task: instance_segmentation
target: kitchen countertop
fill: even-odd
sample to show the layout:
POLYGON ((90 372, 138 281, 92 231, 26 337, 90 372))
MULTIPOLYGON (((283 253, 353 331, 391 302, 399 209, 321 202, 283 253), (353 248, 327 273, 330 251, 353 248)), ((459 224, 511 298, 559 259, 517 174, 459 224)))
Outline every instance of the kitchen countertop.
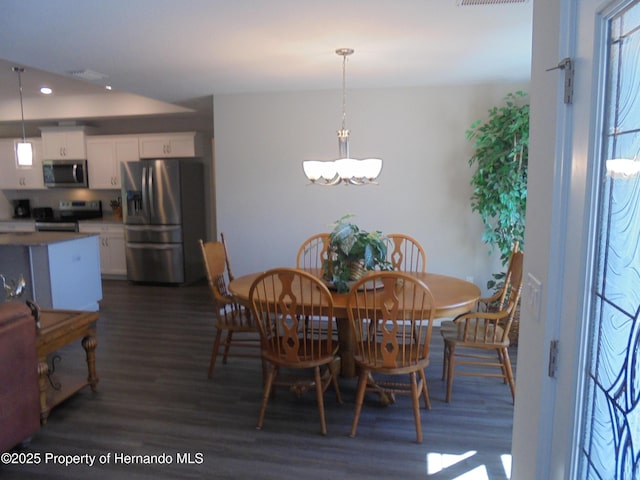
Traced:
MULTIPOLYGON (((101 218, 80 220, 79 223, 90 224, 88 223, 95 224, 123 225, 123 220, 117 218, 113 216, 106 216, 101 218)), ((30 218, 5 218, 0 220, 0 222, 17 222, 32 223, 36 222, 36 219, 30 218)))
POLYGON ((123 221, 120 217, 118 220, 115 216, 111 215, 112 216, 105 216, 101 218, 91 219, 80 220, 79 222, 82 224, 96 224, 123 225, 123 221))
POLYGON ((14 232, 10 233, 0 233, 0 246, 41 246, 92 236, 98 235, 96 234, 65 232, 14 232))

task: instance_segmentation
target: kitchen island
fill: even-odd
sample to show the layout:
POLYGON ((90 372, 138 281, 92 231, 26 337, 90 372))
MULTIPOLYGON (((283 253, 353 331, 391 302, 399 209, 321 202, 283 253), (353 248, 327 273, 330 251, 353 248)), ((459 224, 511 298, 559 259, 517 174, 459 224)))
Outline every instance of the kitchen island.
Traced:
POLYGON ((62 232, 33 232, 29 233, 0 233, 0 272, 7 281, 16 281, 22 275, 27 283, 21 300, 34 300, 41 308, 95 311, 99 310, 99 302, 102 298, 99 243, 99 235, 62 232))

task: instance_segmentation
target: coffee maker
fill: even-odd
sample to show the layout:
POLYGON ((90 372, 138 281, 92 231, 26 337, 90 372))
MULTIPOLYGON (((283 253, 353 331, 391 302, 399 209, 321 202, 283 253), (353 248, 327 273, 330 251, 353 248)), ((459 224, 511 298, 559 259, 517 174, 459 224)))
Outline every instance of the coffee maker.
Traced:
POLYGON ((30 203, 29 199, 19 199, 13 201, 14 205, 14 218, 28 218, 31 216, 30 203))

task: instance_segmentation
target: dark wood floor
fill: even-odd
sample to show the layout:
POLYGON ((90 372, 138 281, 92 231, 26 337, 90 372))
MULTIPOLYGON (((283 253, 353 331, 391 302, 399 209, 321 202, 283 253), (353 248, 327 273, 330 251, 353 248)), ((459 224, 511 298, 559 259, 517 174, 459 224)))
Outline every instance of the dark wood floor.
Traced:
MULTIPOLYGON (((355 479, 388 478, 443 480, 460 477, 478 479, 507 479, 502 460, 510 454, 513 407, 508 387, 495 379, 462 377, 455 383, 453 403, 445 403, 441 370, 442 340, 436 331, 432 341, 432 365, 426 370, 433 410, 422 410, 424 442, 417 445, 409 397, 399 397, 394 405, 382 408, 372 396, 365 401, 356 438, 347 437, 352 419, 355 379, 340 379, 345 404, 338 405, 331 390, 325 395, 328 436, 321 436, 314 394, 309 394, 299 400, 283 390, 270 403, 262 432, 255 429, 261 392, 261 372, 258 360, 234 358, 226 365, 218 364, 214 381, 208 381, 206 374, 214 330, 209 309, 209 296, 205 285, 182 287, 133 286, 124 281, 105 281, 98 331, 97 368, 100 381, 96 394, 86 388, 52 411, 47 425, 34 437, 27 448, 19 451, 40 453, 42 461, 39 465, 0 466, 1 479, 119 479, 204 478, 227 479, 355 479), (95 466, 44 464, 44 454, 97 456, 95 466), (172 463, 136 464, 116 463, 115 455, 162 455, 172 463), (110 455, 109 461, 99 465, 100 456, 110 455)), ((82 358, 73 359, 82 352, 65 351, 59 367, 73 369, 72 364, 82 365, 82 358)))

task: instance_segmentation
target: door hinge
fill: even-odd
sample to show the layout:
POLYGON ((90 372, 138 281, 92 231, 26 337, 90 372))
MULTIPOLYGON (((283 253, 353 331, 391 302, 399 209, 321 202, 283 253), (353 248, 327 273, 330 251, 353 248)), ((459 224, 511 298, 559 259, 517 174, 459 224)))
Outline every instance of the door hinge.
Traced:
POLYGON ((564 82, 564 104, 572 104, 573 93, 574 75, 574 66, 571 58, 567 57, 562 60, 557 66, 548 69, 545 71, 550 71, 558 69, 563 70, 565 75, 564 82))
POLYGON ((557 369, 558 353, 558 346, 559 340, 552 340, 550 343, 549 353, 548 372, 549 377, 555 378, 557 369))

